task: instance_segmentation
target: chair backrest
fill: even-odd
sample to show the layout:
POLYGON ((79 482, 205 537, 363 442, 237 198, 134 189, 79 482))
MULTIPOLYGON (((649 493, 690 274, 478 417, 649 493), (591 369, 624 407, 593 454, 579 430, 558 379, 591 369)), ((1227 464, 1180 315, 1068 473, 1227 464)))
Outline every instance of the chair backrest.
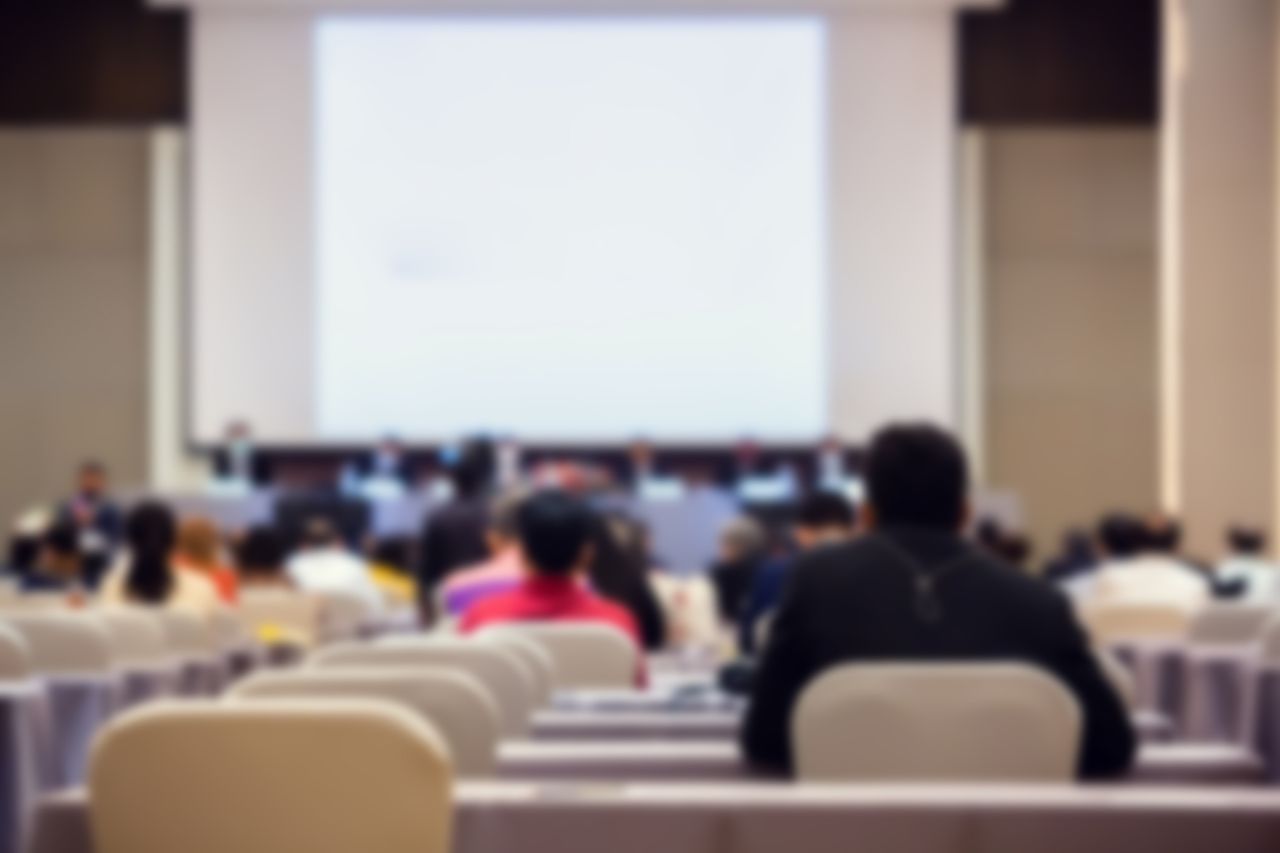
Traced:
POLYGON ((184 657, 196 657, 209 656, 217 650, 212 629, 209 619, 196 612, 177 608, 163 608, 156 611, 155 615, 160 624, 169 652, 173 655, 184 657))
POLYGON ((0 682, 22 681, 28 678, 32 672, 30 647, 23 636, 17 629, 0 621, 0 682))
POLYGON ((426 667, 392 668, 382 669, 313 669, 257 674, 235 685, 227 695, 228 701, 290 698, 299 699, 368 698, 389 701, 402 706, 430 722, 448 746, 456 773, 461 777, 482 777, 494 775, 497 745, 501 737, 501 718, 496 704, 486 688, 474 677, 450 668, 431 669, 426 667))
POLYGON ((631 687, 635 684, 639 652, 631 638, 615 628, 597 623, 569 622, 511 622, 488 629, 491 633, 510 632, 535 641, 549 653, 555 665, 557 689, 602 689, 631 687))
POLYGON ((1268 623, 1280 610, 1275 604, 1216 602, 1208 605, 1199 611, 1191 621, 1189 629, 1189 640, 1193 645, 1208 646, 1243 646, 1259 642, 1268 623))
POLYGON ((107 674, 112 670, 113 660, 111 639, 101 622, 82 613, 7 613, 0 617, 0 621, 21 635, 28 649, 31 670, 40 675, 107 674))
POLYGON ((452 773, 446 749, 439 735, 423 720, 390 703, 349 700, 318 703, 279 700, 248 703, 157 703, 111 722, 95 745, 90 766, 90 811, 95 851, 99 853, 275 853, 304 850, 313 853, 349 853, 367 850, 382 853, 447 853, 450 845, 452 773))
POLYGON ((478 638, 496 643, 514 653, 525 666, 527 671, 533 676, 535 699, 538 707, 549 705, 556 686, 557 672, 554 660, 546 649, 535 641, 518 633, 497 631, 497 632, 481 632, 478 638))
POLYGON ((261 628, 269 625, 281 629, 297 638, 299 642, 310 646, 321 637, 325 606, 321 599, 313 595, 283 588, 245 588, 240 591, 237 609, 243 625, 251 637, 257 637, 261 628))
POLYGON ((58 591, 48 591, 46 592, 31 592, 16 594, 9 598, 0 600, 0 610, 7 612, 51 612, 67 610, 67 593, 58 591))
POLYGON ((845 665, 826 672, 804 690, 791 723, 797 775, 803 781, 1066 781, 1074 778, 1082 724, 1078 703, 1055 679, 1031 667, 1015 664, 959 664, 885 665, 845 665))
POLYGON ((512 652, 499 646, 474 639, 448 638, 431 638, 430 641, 404 645, 346 644, 329 647, 318 651, 308 658, 309 667, 337 668, 429 667, 433 669, 448 667, 475 677, 489 691, 501 713, 503 734, 507 737, 522 737, 528 734, 532 714, 536 707, 532 677, 512 652))
POLYGON ((1116 601, 1082 608, 1080 612, 1081 619, 1088 628, 1095 645, 1102 646, 1118 642, 1137 640, 1173 640, 1186 637, 1195 611, 1173 604, 1157 602, 1116 601))
POLYGON ((677 577, 663 573, 655 572, 650 574, 650 584, 663 608, 667 625, 667 643, 676 648, 700 647, 705 648, 714 648, 720 640, 720 620, 714 589, 709 579, 703 576, 677 577))
POLYGON ((128 666, 162 663, 170 657, 169 645, 158 609, 152 610, 139 607, 104 607, 90 611, 90 616, 96 619, 104 626, 111 641, 112 657, 117 665, 128 666))
POLYGON ((1280 667, 1280 614, 1268 621, 1261 633, 1260 642, 1260 656, 1262 664, 1272 667, 1280 667))
POLYGON ((358 594, 345 590, 319 590, 314 593, 324 603, 323 638, 327 641, 337 641, 353 639, 360 637, 365 628, 371 624, 376 614, 367 600, 358 594))
POLYGON ((228 607, 219 607, 213 609, 209 614, 210 630, 215 649, 224 652, 238 651, 252 645, 252 639, 236 611, 228 607))

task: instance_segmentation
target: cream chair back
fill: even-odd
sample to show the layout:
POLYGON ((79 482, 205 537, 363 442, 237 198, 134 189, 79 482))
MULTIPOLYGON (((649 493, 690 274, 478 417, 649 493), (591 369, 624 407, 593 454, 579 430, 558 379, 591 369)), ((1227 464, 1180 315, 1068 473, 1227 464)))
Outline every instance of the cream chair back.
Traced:
POLYGON ((0 621, 21 635, 27 646, 31 670, 40 675, 77 675, 110 673, 113 666, 113 644, 106 628, 101 622, 82 613, 7 613, 0 617, 0 621))
POLYGON ((110 723, 95 746, 90 771, 90 812, 96 853, 279 853, 286 850, 314 853, 446 853, 450 849, 452 773, 447 750, 438 733, 424 720, 390 703, 352 700, 319 703, 279 700, 274 702, 153 704, 110 723))
POLYGON ((490 628, 486 633, 491 636, 510 633, 532 640, 544 648, 554 662, 557 689, 568 690, 624 688, 634 686, 639 664, 639 651, 630 637, 615 628, 603 624, 572 622, 512 622, 490 628))
POLYGON ((401 669, 388 667, 384 669, 312 669, 257 674, 234 686, 227 695, 227 701, 253 701, 267 699, 307 699, 362 698, 388 701, 408 709, 432 724, 447 745, 457 774, 461 777, 486 777, 494 774, 497 746, 501 736, 501 719, 496 703, 482 684, 472 676, 447 668, 410 667, 401 669))
POLYGON ((892 665, 845 665, 828 671, 804 690, 792 719, 792 736, 798 778, 804 781, 886 782, 893 781, 1022 781, 1065 782, 1074 778, 1081 733, 1081 712, 1075 699, 1054 678, 1032 667, 1016 664, 946 664, 892 665))

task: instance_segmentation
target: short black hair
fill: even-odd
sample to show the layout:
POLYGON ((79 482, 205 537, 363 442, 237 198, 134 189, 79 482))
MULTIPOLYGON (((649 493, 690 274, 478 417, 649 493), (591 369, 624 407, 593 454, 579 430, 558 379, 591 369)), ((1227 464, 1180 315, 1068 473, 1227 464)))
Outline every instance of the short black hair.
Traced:
POLYGON ((866 464, 868 495, 879 525, 909 525, 957 530, 964 518, 968 488, 968 467, 964 452, 956 440, 943 429, 926 423, 892 424, 880 430, 872 440, 866 464))
POLYGON ((1227 534, 1227 538, 1230 549, 1235 553, 1253 555, 1260 554, 1266 549, 1266 534, 1260 529, 1237 525, 1230 528, 1227 534))
POLYGON ((1143 523, 1131 514, 1117 512, 1106 515, 1099 523, 1097 533, 1098 539, 1109 555, 1122 558, 1136 555, 1145 547, 1148 537, 1143 523))
POLYGON ((851 502, 844 496, 836 492, 819 490, 811 493, 804 498, 798 507, 795 522, 798 527, 817 529, 834 527, 851 528, 854 523, 856 512, 851 502))
POLYGON ((285 555, 284 539, 274 527, 260 526, 249 530, 238 548, 237 557, 240 573, 247 575, 274 575, 282 571, 285 555))
POLYGON ((518 535, 526 557, 537 575, 565 576, 579 565, 585 548, 592 542, 596 523, 593 512, 582 502, 561 491, 549 490, 536 493, 521 504, 517 519, 518 535))
POLYGON ((1174 517, 1161 515, 1147 522, 1144 526, 1146 537, 1146 547, 1153 551, 1166 554, 1176 554, 1180 547, 1182 539, 1182 528, 1180 522, 1174 517))
POLYGON ((483 494, 491 487, 496 474, 497 463, 496 450, 492 441, 484 436, 467 439, 449 473, 457 497, 470 498, 483 494))

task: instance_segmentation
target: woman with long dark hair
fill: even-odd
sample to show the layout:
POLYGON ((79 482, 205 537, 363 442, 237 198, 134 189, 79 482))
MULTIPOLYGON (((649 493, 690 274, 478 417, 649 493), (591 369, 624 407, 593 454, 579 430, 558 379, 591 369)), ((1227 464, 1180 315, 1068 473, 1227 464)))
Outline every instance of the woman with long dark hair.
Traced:
POLYGON ((173 512, 164 503, 149 501, 138 505, 130 512, 126 524, 127 557, 104 581, 101 597, 104 603, 152 606, 176 606, 207 610, 217 607, 219 600, 216 590, 208 580, 194 573, 176 569, 173 562, 178 527, 173 512))
POLYGON ((634 618, 640 630, 646 649, 651 651, 660 649, 665 645, 666 635, 665 617, 660 604, 647 579, 648 568, 640 558, 638 551, 624 544, 625 531, 617 529, 629 524, 625 518, 597 515, 593 533, 594 558, 590 568, 590 583, 598 593, 627 608, 634 618))

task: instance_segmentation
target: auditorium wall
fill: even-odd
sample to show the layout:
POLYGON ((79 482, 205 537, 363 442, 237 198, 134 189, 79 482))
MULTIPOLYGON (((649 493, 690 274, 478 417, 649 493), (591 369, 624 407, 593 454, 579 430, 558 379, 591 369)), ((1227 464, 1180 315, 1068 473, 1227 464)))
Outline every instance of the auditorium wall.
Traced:
POLYGON ((0 347, 0 387, 3 391, 3 414, 0 421, 0 518, 5 524, 34 501, 49 500, 65 492, 75 461, 91 456, 103 459, 120 482, 141 483, 146 472, 148 446, 148 132, 141 129, 75 129, 0 129, 0 347))
POLYGON ((1068 524, 1092 523, 1105 508, 1155 508, 1158 492, 1157 137, 1150 127, 991 129, 979 134, 983 324, 983 449, 988 484, 1013 489, 1021 496, 1029 529, 1042 555, 1068 524))

